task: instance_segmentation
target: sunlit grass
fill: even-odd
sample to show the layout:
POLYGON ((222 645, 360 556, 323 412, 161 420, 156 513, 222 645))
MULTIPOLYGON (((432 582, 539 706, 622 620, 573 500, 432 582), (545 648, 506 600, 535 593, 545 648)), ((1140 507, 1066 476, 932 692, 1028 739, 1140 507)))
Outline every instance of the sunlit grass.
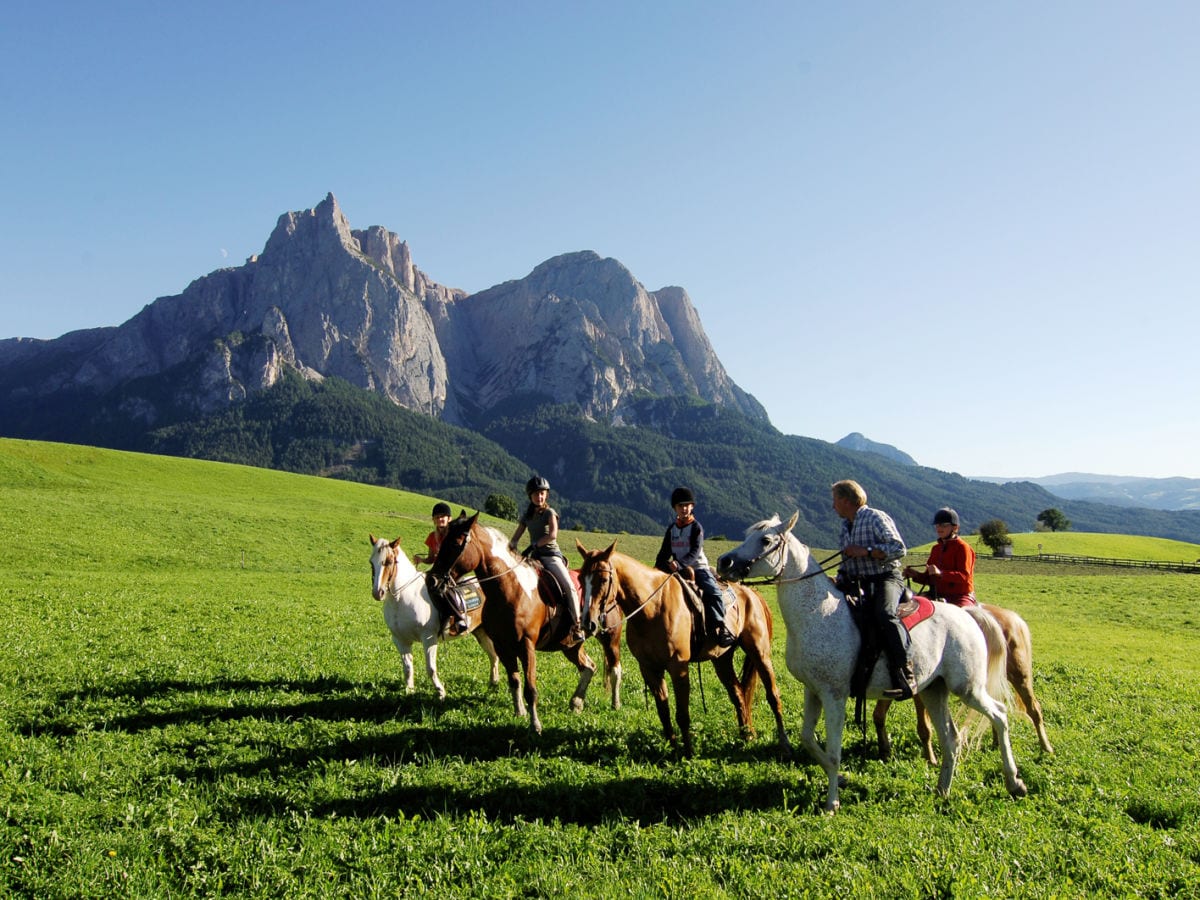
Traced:
MULTIPOLYGON (((1031 796, 1019 802, 1006 797, 996 754, 980 748, 964 758, 949 802, 932 793, 936 774, 920 761, 909 704, 892 711, 895 760, 884 765, 858 735, 848 737, 842 811, 832 819, 816 814, 824 786, 815 765, 779 759, 761 690, 754 715, 761 735, 747 745, 738 740, 732 712, 710 668, 692 672, 697 758, 680 761, 668 751, 633 660, 626 655, 625 707, 614 712, 595 681, 582 714, 565 709, 576 675, 560 656, 538 656, 545 734, 532 738, 503 693, 487 691, 485 657, 471 641, 443 644, 439 667, 450 694, 439 704, 421 672, 414 695, 404 693, 399 661, 369 590, 367 532, 402 538, 411 552, 428 532, 430 497, 253 469, 34 443, 0 441, 0 493, 6 536, 0 544, 0 604, 7 616, 0 665, 0 892, 10 896, 73 897, 588 896, 1179 896, 1200 892, 1200 779, 1195 770, 1200 730, 1198 578, 990 567, 978 579, 981 597, 1019 611, 1033 627, 1037 684, 1057 754, 1041 757, 1029 722, 1013 715, 1014 748, 1031 796)), ((783 625, 776 619, 776 661, 793 740, 798 736, 801 690, 783 667, 783 625)), ((661 538, 621 536, 618 547, 648 560, 661 538)), ((606 546, 613 536, 583 534, 587 547, 606 546)), ((1136 544, 1100 555, 1139 556, 1136 544)))

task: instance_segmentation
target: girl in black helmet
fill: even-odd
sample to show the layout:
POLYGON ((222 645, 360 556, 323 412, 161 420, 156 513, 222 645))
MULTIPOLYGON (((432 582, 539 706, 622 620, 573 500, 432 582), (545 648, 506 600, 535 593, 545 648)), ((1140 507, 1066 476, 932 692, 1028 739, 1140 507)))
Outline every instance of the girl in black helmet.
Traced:
POLYGON ((654 566, 668 573, 679 572, 686 576, 690 575, 700 592, 704 602, 709 634, 718 646, 725 647, 734 646, 736 639, 724 624, 724 597, 710 568, 703 547, 704 529, 694 516, 694 495, 687 487, 677 487, 670 497, 676 520, 668 527, 654 566))
POLYGON ((519 539, 528 528, 530 538, 529 555, 538 561, 555 579, 566 602, 572 625, 566 644, 572 646, 584 640, 585 636, 580 624, 580 603, 564 557, 557 543, 558 525, 558 513, 548 505, 550 484, 544 477, 534 476, 527 482, 526 492, 530 502, 509 543, 509 549, 516 553, 519 539))

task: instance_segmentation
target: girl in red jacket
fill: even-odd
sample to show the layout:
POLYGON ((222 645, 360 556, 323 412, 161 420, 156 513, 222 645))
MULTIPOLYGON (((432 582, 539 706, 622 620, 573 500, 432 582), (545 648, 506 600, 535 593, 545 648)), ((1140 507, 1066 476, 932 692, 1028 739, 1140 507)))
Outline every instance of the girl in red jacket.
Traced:
POLYGON ((933 524, 937 534, 937 542, 932 549, 923 572, 913 567, 904 567, 903 576, 920 584, 930 586, 933 597, 961 607, 975 604, 973 576, 976 555, 974 549, 959 536, 959 517, 955 510, 945 507, 935 512, 933 524))

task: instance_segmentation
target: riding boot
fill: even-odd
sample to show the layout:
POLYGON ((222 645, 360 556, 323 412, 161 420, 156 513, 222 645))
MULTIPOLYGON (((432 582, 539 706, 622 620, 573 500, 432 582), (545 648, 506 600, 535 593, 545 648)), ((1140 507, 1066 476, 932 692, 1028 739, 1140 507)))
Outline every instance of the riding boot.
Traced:
POLYGON ((454 622, 452 627, 455 633, 460 635, 469 632, 471 627, 467 613, 463 596, 458 590, 452 590, 449 592, 450 602, 454 616, 454 622))
POLYGON ((888 700, 899 701, 911 699, 916 691, 911 663, 905 662, 900 668, 889 664, 889 669, 892 681, 893 687, 882 692, 882 696, 888 700))

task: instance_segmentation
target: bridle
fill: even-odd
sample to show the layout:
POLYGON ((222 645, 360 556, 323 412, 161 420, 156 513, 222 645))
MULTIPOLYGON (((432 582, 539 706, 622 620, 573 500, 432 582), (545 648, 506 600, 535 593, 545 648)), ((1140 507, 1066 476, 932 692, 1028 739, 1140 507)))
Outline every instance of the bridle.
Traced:
POLYGON ((609 610, 615 608, 620 615, 622 624, 640 612, 664 589, 671 577, 666 578, 638 607, 628 614, 624 613, 616 599, 616 581, 611 563, 607 559, 595 563, 588 573, 588 578, 594 582, 599 576, 604 587, 603 591, 594 593, 593 601, 598 604, 599 633, 607 633, 609 629, 606 623, 606 616, 609 610))
POLYGON ((422 573, 417 572, 406 582, 402 585, 397 586, 394 584, 396 577, 398 565, 398 549, 389 545, 381 562, 380 582, 384 587, 384 597, 388 594, 399 595, 412 584, 424 577, 422 573), (392 572, 388 575, 389 568, 392 572))
POLYGON ((777 542, 774 546, 750 560, 746 565, 747 570, 773 554, 778 554, 778 561, 771 564, 777 574, 772 577, 754 581, 743 581, 747 586, 768 585, 775 585, 800 582, 832 571, 837 567, 828 565, 843 556, 842 551, 838 551, 817 563, 817 570, 792 578, 783 578, 782 573, 784 565, 784 555, 786 548, 786 539, 776 531, 775 536, 777 542))
MULTIPOLYGON (((459 580, 452 574, 452 569, 474 537, 474 523, 465 530, 460 542, 457 538, 453 543, 457 545, 457 552, 453 558, 448 561, 441 572, 437 571, 441 554, 427 574, 437 584, 441 585, 458 586, 459 580)), ((523 558, 517 565, 511 566, 503 571, 490 575, 465 579, 463 583, 473 583, 477 585, 481 585, 487 582, 497 580, 513 572, 522 565, 530 565, 529 560, 523 558)), ((447 540, 451 537, 447 533, 447 540)))

